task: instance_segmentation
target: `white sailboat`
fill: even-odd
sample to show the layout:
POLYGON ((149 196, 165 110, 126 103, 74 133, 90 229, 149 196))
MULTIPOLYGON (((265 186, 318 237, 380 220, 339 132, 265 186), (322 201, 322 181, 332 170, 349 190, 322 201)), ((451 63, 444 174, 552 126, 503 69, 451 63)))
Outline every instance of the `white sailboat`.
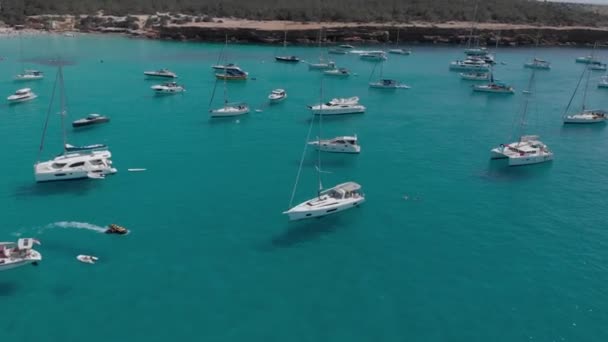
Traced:
POLYGON ((323 40, 323 29, 320 29, 319 34, 318 49, 319 47, 320 52, 319 61, 316 63, 308 63, 308 66, 309 70, 327 70, 336 69, 336 65, 334 61, 327 59, 324 53, 324 50, 322 46, 323 40))
POLYGON ((43 80, 44 76, 43 72, 37 70, 29 69, 25 69, 24 65, 23 46, 22 38, 20 32, 19 36, 20 58, 21 68, 22 72, 14 77, 14 81, 30 81, 43 80))
MULTIPOLYGON (((383 77, 383 69, 384 63, 379 63, 380 66, 379 79, 375 81, 369 83, 370 88, 381 89, 393 89, 391 90, 400 89, 410 89, 410 86, 402 83, 394 79, 388 79, 383 77)), ((376 64, 373 69, 370 78, 373 77, 375 71, 378 64, 376 64)))
MULTIPOLYGON (((532 60, 525 63, 524 62, 524 67, 527 68, 541 70, 550 70, 551 68, 551 63, 543 59, 539 58, 536 55, 532 60)), ((540 42, 540 35, 537 35, 536 43, 535 46, 535 50, 538 50, 540 42)))
MULTIPOLYGON (((293 55, 284 55, 280 56, 275 56, 275 60, 278 62, 292 63, 296 63, 300 62, 300 60, 297 56, 293 55)), ((287 43, 286 37, 287 39, 287 30, 285 27, 284 34, 283 50, 285 53, 286 49, 287 43)))
MULTIPOLYGON (((361 185, 355 182, 346 182, 327 189, 322 186, 321 149, 317 149, 317 157, 318 157, 316 169, 318 177, 318 187, 317 196, 294 206, 293 203, 295 196, 303 163, 308 145, 308 136, 304 150, 297 175, 290 202, 289 209, 283 212, 292 221, 326 216, 354 208, 365 202, 365 197, 361 191, 361 185)), ((320 115, 318 126, 320 138, 321 135, 322 119, 320 115)), ((321 146, 321 141, 318 137, 317 146, 321 146)), ((314 117, 310 124, 312 126, 315 122, 314 117)), ((309 132, 310 133, 312 127, 310 127, 309 132)), ((321 90, 321 98, 323 97, 321 90)))
MULTIPOLYGON (((390 49, 387 51, 391 54, 404 55, 409 55, 411 54, 411 50, 404 50, 406 49, 396 47, 396 48, 390 49)), ((399 46, 399 36, 400 30, 401 29, 397 28, 397 32, 395 46, 399 46)))
POLYGON ((587 94, 591 72, 590 64, 586 64, 580 77, 576 87, 564 112, 563 120, 564 124, 583 124, 604 123, 608 119, 608 115, 607 111, 600 109, 587 109, 586 106, 587 94), (582 100, 581 110, 573 114, 567 115, 574 98, 579 88, 581 82, 586 74, 586 78, 582 100))
MULTIPOLYGON (((508 166, 518 166, 536 164, 551 161, 553 158, 553 152, 535 135, 521 135, 517 141, 506 144, 502 144, 491 150, 491 159, 508 159, 508 166)), ((529 103, 529 97, 533 95, 532 90, 534 83, 535 73, 536 69, 532 69, 527 91, 524 100, 523 108, 519 124, 519 134, 523 131, 529 103)))
MULTIPOLYGON (((60 65, 57 72, 56 85, 58 85, 61 105, 61 123, 63 135, 63 153, 60 155, 48 161, 37 162, 34 166, 35 181, 39 182, 58 181, 88 178, 95 179, 102 179, 107 175, 113 174, 118 171, 112 166, 111 155, 110 151, 106 149, 97 150, 99 149, 76 151, 68 150, 69 144, 67 144, 65 122, 67 113, 66 108, 62 66, 60 65)), ((41 142, 38 157, 40 158, 44 145, 46 130, 51 113, 53 100, 51 100, 51 104, 48 111, 41 142)), ((55 95, 55 91, 53 91, 52 99, 55 95)))
MULTIPOLYGON (((248 114, 250 110, 248 105, 243 102, 229 103, 228 99, 227 90, 227 78, 223 78, 224 98, 224 103, 223 107, 218 108, 209 110, 211 118, 231 117, 243 115, 248 114)), ((227 48, 228 41, 227 35, 225 44, 227 48)), ((210 102, 211 106, 214 96, 212 96, 210 102)), ((215 92, 215 86, 214 88, 214 94, 215 92)), ((217 78, 216 83, 217 85, 217 78)))

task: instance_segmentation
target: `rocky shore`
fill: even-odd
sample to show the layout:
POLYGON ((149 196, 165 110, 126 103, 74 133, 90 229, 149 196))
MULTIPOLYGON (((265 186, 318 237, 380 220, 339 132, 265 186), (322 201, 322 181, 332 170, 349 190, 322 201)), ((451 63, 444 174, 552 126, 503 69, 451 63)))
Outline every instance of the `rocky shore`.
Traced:
MULTIPOLYGON (((138 15, 119 17, 99 14, 92 16, 33 16, 28 18, 23 28, 37 30, 112 33, 121 33, 136 37, 155 39, 186 41, 223 42, 226 36, 232 41, 247 43, 277 44, 282 43, 284 31, 288 30, 287 41, 292 44, 316 44, 319 34, 319 29, 324 28, 324 40, 331 43, 383 44, 395 42, 399 30, 399 41, 409 44, 461 44, 466 41, 472 25, 466 22, 389 24, 385 23, 305 23, 281 21, 256 21, 228 18, 212 18, 205 16, 191 16, 175 14, 138 15)), ((598 41, 603 42, 608 41, 608 29, 591 27, 542 27, 510 24, 485 23, 476 25, 475 31, 481 45, 495 45, 497 39, 500 46, 522 46, 535 44, 536 38, 540 34, 540 44, 548 46, 582 46, 591 45, 598 41)))

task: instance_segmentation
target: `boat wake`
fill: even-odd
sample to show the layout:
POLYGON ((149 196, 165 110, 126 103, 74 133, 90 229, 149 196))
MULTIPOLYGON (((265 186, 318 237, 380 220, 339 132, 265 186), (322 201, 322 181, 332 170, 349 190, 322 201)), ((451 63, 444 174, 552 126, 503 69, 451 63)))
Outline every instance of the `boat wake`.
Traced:
POLYGON ((45 226, 45 229, 56 228, 81 229, 90 230, 100 233, 105 233, 107 228, 84 222, 66 221, 61 221, 59 222, 55 222, 45 226))

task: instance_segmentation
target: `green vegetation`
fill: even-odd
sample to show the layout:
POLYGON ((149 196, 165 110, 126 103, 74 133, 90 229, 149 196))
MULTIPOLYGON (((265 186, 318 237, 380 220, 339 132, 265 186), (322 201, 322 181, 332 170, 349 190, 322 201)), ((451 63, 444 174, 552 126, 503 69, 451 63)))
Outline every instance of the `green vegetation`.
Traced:
POLYGON ((198 16, 233 17, 264 20, 272 19, 302 21, 317 21, 321 18, 326 21, 351 21, 360 22, 383 21, 408 22, 413 20, 436 22, 473 20, 475 2, 479 2, 477 19, 481 22, 521 23, 566 26, 570 25, 599 26, 608 24, 608 11, 592 10, 588 6, 530 0, 331 0, 326 1, 314 0, 125 0, 0 0, 0 19, 9 24, 21 24, 26 16, 42 14, 93 14, 101 10, 106 14, 116 15, 139 14, 153 14, 157 12, 181 13, 198 16))

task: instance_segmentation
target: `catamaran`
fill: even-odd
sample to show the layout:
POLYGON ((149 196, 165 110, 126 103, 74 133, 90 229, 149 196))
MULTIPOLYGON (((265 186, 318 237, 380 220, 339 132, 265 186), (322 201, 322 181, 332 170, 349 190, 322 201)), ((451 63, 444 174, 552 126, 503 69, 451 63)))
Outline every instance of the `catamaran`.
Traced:
POLYGON ((36 265, 42 258, 41 254, 33 248, 35 244, 41 245, 38 240, 31 238, 20 238, 16 243, 12 242, 0 242, 0 271, 11 269, 30 264, 36 265))
MULTIPOLYGON (((65 96, 62 66, 60 65, 57 72, 56 83, 59 87, 61 107, 61 117, 63 136, 63 143, 64 149, 62 154, 48 161, 37 162, 34 166, 35 181, 40 182, 69 180, 86 178, 97 179, 102 179, 107 175, 113 174, 117 172, 116 168, 112 167, 111 154, 108 149, 84 151, 69 151, 66 137, 65 126, 65 121, 67 114, 65 100, 65 96)), ((43 151, 47 125, 51 114, 52 102, 50 103, 45 125, 38 155, 39 159, 43 151)), ((56 95, 54 89, 52 99, 56 95)))

